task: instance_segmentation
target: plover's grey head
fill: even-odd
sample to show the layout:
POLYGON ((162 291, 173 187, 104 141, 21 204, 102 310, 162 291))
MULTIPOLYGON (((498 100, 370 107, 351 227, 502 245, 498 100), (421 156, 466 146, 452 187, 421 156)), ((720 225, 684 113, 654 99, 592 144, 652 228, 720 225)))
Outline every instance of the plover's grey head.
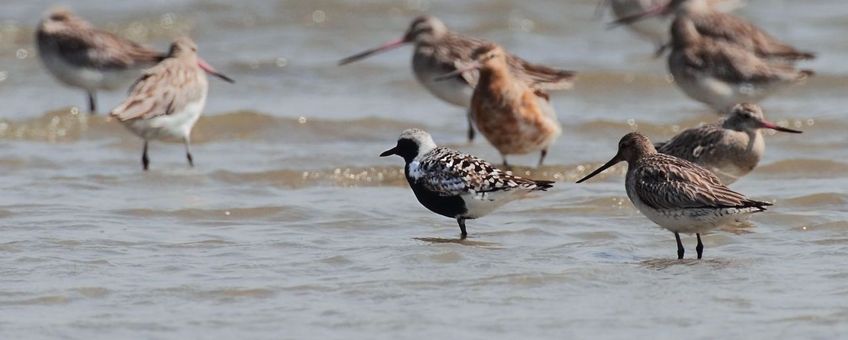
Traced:
POLYGON ((404 36, 403 40, 406 42, 434 42, 442 38, 449 31, 442 21, 432 16, 423 15, 414 19, 411 23, 404 36))
POLYGON ((408 163, 415 159, 418 155, 426 153, 437 147, 430 134, 423 130, 419 129, 407 129, 402 132, 395 147, 380 154, 380 157, 384 157, 392 155, 397 155, 402 157, 408 163))
POLYGON ((802 131, 781 127, 769 121, 765 120, 762 109, 757 104, 744 103, 736 105, 732 108, 728 117, 722 124, 724 128, 738 131, 753 132, 759 129, 765 128, 790 133, 802 133, 802 131))
POLYGON ((647 155, 654 154, 657 152, 654 146, 647 137, 637 132, 631 132, 622 137, 619 142, 617 154, 609 161, 588 175, 576 182, 581 183, 622 161, 632 163, 647 155))

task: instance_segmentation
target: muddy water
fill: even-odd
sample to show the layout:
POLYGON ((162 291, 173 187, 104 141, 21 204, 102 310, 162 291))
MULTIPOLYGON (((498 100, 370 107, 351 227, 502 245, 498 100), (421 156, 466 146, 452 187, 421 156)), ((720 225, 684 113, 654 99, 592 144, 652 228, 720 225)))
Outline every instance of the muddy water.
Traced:
MULTIPOLYGON (((650 58, 651 45, 593 19, 593 1, 242 1, 153 1, 139 2, 75 1, 72 7, 98 25, 164 50, 172 37, 190 32, 208 61, 238 81, 235 86, 212 80, 207 111, 193 134, 196 168, 187 170, 180 144, 153 143, 151 172, 140 172, 141 142, 112 120, 77 113, 85 103, 82 92, 57 85, 41 67, 33 47, 32 29, 48 1, 5 1, 0 14, 0 189, 0 332, 4 338, 63 337, 234 337, 239 333, 254 338, 486 338, 597 337, 710 338, 730 336, 835 338, 848 332, 848 270, 844 265, 848 250, 848 170, 845 108, 848 7, 840 1, 756 1, 740 12, 784 39, 820 53, 818 60, 804 64, 818 72, 817 78, 763 102, 768 118, 805 131, 803 135, 769 134, 767 153, 759 169, 732 186, 757 199, 775 201, 775 208, 754 218, 749 226, 720 230, 705 237, 705 261, 675 261, 674 237, 642 217, 625 198, 621 166, 584 186, 572 182, 613 155, 618 137, 635 128, 658 140, 716 117, 683 96, 666 79, 664 63, 650 58), (458 229, 452 220, 431 214, 418 205, 403 178, 399 158, 377 158, 405 127, 423 127, 439 142, 496 161, 499 155, 483 141, 465 145, 462 111, 438 101, 418 87, 410 73, 408 48, 339 69, 336 59, 400 35, 411 17, 426 11, 440 17, 454 29, 498 41, 527 59, 581 71, 576 90, 552 97, 565 129, 543 169, 517 168, 519 174, 558 181, 556 189, 537 199, 517 202, 488 217, 468 223, 471 241, 457 244, 458 229)), ((103 110, 119 104, 124 92, 100 94, 103 110)), ((533 165, 536 155, 515 158, 515 164, 533 165)), ((688 249, 694 250, 694 238, 683 237, 688 249)))

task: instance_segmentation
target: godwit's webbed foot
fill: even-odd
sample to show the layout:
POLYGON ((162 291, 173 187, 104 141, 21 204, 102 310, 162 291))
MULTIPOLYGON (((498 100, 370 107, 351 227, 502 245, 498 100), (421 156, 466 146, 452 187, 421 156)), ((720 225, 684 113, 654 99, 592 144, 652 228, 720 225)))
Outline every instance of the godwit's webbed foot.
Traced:
POLYGON ((704 247, 700 237, 700 233, 696 233, 697 241, 696 252, 697 250, 697 258, 700 259, 702 258, 703 251, 704 247))
POLYGON ((678 255, 678 259, 683 259, 685 251, 683 246, 678 232, 676 232, 674 233, 677 243, 678 250, 677 251, 678 255))

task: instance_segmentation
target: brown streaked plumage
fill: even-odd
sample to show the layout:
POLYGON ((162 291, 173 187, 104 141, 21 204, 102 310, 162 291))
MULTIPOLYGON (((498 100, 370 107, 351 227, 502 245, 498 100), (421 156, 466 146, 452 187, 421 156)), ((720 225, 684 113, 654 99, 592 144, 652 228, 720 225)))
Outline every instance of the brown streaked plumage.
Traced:
MULTIPOLYGON (((409 43, 414 43, 412 66, 417 80, 430 92, 437 97, 449 103, 469 109, 474 87, 477 83, 478 73, 474 70, 463 72, 446 81, 434 81, 436 77, 456 70, 464 65, 473 62, 472 54, 475 49, 489 42, 484 40, 459 34, 451 31, 437 18, 424 15, 414 19, 402 38, 387 42, 380 46, 343 59, 338 64, 343 65, 351 63, 377 53, 399 47, 409 43)), ((510 70, 515 78, 535 88, 551 91, 571 88, 576 74, 572 71, 560 70, 530 63, 507 53, 506 57, 510 70)), ((469 141, 474 139, 474 131, 469 119, 468 135, 469 141)))
MULTIPOLYGON (((672 19, 668 16, 658 16, 653 18, 648 18, 641 20, 629 22, 626 26, 638 36, 650 41, 654 44, 657 49, 657 54, 660 54, 669 40, 669 28, 672 19)), ((598 6, 598 12, 602 10, 608 5, 616 19, 624 19, 647 12, 654 8, 660 8, 669 4, 671 0, 601 0, 598 6)), ((710 7, 718 11, 729 12, 745 5, 745 1, 741 0, 707 0, 710 7)))
POLYGON ((700 35, 714 39, 725 41, 739 46, 763 58, 790 61, 802 60, 815 58, 815 53, 799 50, 775 38, 755 25, 739 17, 730 14, 715 10, 708 0, 671 0, 664 6, 659 6, 641 13, 619 19, 616 23, 632 23, 647 17, 669 13, 674 13, 677 18, 685 18, 692 21, 700 35))
POLYGON ((144 140, 142 159, 143 170, 148 170, 149 160, 147 153, 149 140, 166 139, 178 139, 184 142, 189 166, 194 166, 190 148, 190 136, 193 126, 202 113, 206 100, 208 85, 206 72, 231 82, 229 78, 217 72, 197 55, 197 46, 190 38, 182 37, 175 40, 172 44, 167 58, 156 66, 149 69, 134 83, 126 100, 110 112, 110 116, 115 117, 129 129, 144 140))
POLYGON ((550 104, 546 92, 514 77, 510 71, 505 51, 499 46, 494 44, 486 44, 476 49, 472 56, 475 61, 459 69, 436 79, 446 79, 469 70, 479 70, 479 81, 474 91, 470 113, 475 125, 486 138, 502 154, 504 166, 508 166, 506 156, 512 154, 524 154, 537 151, 542 152, 538 165, 542 165, 549 146, 561 135, 561 128, 553 108, 550 104))
POLYGON ((765 142, 761 130, 765 128, 788 133, 803 133, 800 131, 781 127, 766 120, 760 107, 754 104, 743 103, 734 106, 727 118, 721 120, 715 123, 685 130, 668 141, 655 144, 658 152, 687 160, 699 165, 713 172, 725 185, 729 185, 750 172, 757 166, 765 151, 765 142))
POLYGON ((94 28, 92 25, 65 8, 55 8, 50 10, 39 24, 36 33, 37 44, 42 62, 48 70, 59 80, 67 85, 84 89, 88 95, 90 112, 96 113, 96 90, 111 90, 124 86, 143 69, 154 65, 165 58, 165 54, 148 48, 129 40, 118 37, 111 33, 94 28))
POLYGON ((733 105, 743 102, 757 103, 779 89, 803 80, 814 74, 811 70, 797 70, 791 64, 775 62, 762 58, 740 46, 726 41, 713 39, 700 35, 693 22, 685 17, 677 17, 672 24, 672 51, 668 59, 668 66, 676 85, 688 96, 707 105, 720 112, 726 113, 733 105))
POLYGON ((722 225, 738 221, 753 213, 764 211, 770 203, 752 200, 728 188, 711 172, 691 162, 675 157, 658 153, 648 138, 635 132, 626 135, 620 140, 617 153, 610 161, 577 182, 581 183, 621 161, 627 162, 628 166, 625 184, 628 197, 637 209, 656 224, 674 233, 677 242, 679 259, 683 259, 684 251, 679 233, 695 233, 698 240, 697 251, 698 259, 702 257, 703 249, 700 234, 711 230, 722 225))

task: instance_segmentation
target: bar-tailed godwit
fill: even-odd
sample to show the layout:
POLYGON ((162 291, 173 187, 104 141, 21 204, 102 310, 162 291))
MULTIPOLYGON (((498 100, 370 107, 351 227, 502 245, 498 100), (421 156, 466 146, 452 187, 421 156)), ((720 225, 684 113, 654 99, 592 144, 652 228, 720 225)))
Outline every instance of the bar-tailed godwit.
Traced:
POLYGON ((197 45, 188 37, 177 38, 172 44, 167 58, 157 65, 145 71, 132 87, 128 98, 121 104, 110 112, 110 116, 115 117, 131 131, 143 139, 142 165, 144 170, 149 168, 148 145, 149 140, 166 139, 174 139, 181 140, 185 146, 186 155, 189 166, 194 166, 190 146, 190 136, 192 128, 202 113, 206 100, 208 89, 207 72, 232 84, 233 80, 216 71, 197 55, 197 45))
POLYGON ((67 85, 84 89, 87 93, 90 113, 96 113, 96 90, 114 90, 126 85, 144 69, 154 65, 165 58, 165 54, 150 49, 129 40, 118 37, 111 33, 97 29, 65 8, 57 7, 48 12, 38 26, 36 34, 39 55, 47 70, 57 79, 67 85))
POLYGON ((676 20, 684 19, 691 22, 701 36, 723 41, 738 45, 762 58, 784 61, 811 59, 815 57, 814 53, 799 50, 775 38, 755 25, 741 18, 728 13, 715 10, 708 0, 672 0, 663 5, 657 6, 640 13, 635 14, 619 19, 616 23, 630 24, 650 17, 674 14, 676 20))
POLYGON ((438 81, 469 70, 479 70, 479 79, 472 98, 471 115, 475 125, 490 143, 500 152, 505 167, 509 167, 506 156, 512 154, 525 154, 533 152, 540 152, 539 167, 543 164, 548 149, 561 134, 561 127, 547 94, 544 90, 514 76, 508 64, 507 55, 501 47, 495 44, 487 44, 477 48, 472 55, 474 61, 451 73, 437 77, 438 81))
MULTIPOLYGON (((454 71, 460 66, 472 62, 472 52, 478 47, 489 42, 449 31, 442 21, 432 16, 419 16, 413 20, 403 37, 383 44, 377 47, 343 59, 338 64, 343 65, 362 59, 377 53, 393 49, 409 43, 414 44, 412 67, 416 78, 429 92, 446 102, 465 108, 469 108, 473 92, 478 76, 476 72, 470 71, 459 74, 447 81, 434 81, 435 77, 454 71)), ((507 55, 508 64, 516 78, 532 83, 545 91, 571 89, 575 76, 574 72, 554 69, 529 63, 513 55, 507 55)), ((474 139, 474 131, 469 114, 468 137, 469 141, 474 139)))
POLYGON ((735 104, 744 102, 757 103, 777 90, 804 80, 815 73, 810 70, 798 70, 790 63, 781 62, 761 57, 742 46, 725 40, 709 38, 700 34, 693 21, 683 17, 677 17, 672 24, 672 51, 668 59, 668 66, 676 85, 689 97, 706 104, 719 112, 725 113, 735 104))
POLYGON ((405 160, 405 176, 418 201, 428 209, 437 214, 456 219, 461 231, 461 239, 465 239, 467 235, 465 223, 466 219, 474 219, 484 216, 508 202, 528 197, 532 192, 545 191, 554 184, 550 181, 532 180, 510 175, 496 168, 484 160, 443 147, 437 147, 431 136, 425 131, 418 129, 409 129, 402 132, 395 147, 382 153, 381 157, 397 155, 405 160))
POLYGON ((791 133, 802 133, 802 131, 782 127, 766 120, 760 107, 754 104, 743 103, 735 106, 731 109, 730 114, 719 122, 685 130, 668 141, 654 144, 658 152, 687 160, 699 165, 713 172, 725 185, 729 185, 750 172, 757 166, 765 151, 765 143, 761 129, 768 129, 791 133))
MULTIPOLYGON (((655 17, 638 20, 629 21, 626 26, 638 36, 653 43, 657 49, 657 55, 661 54, 669 40, 669 29, 672 18, 668 16, 655 16, 655 17)), ((625 19, 640 15, 653 9, 662 7, 667 5, 672 0, 601 0, 598 6, 598 10, 602 10, 608 5, 611 9, 613 14, 618 20, 625 19)), ((731 11, 743 6, 746 2, 742 0, 708 0, 708 4, 713 8, 720 11, 731 11)))
POLYGON ((675 157, 658 153, 648 138, 638 133, 634 132, 626 135, 620 140, 617 153, 610 161, 577 182, 581 183, 624 160, 628 165, 625 184, 628 197, 638 210, 656 224, 674 233, 678 249, 678 260, 683 258, 684 250, 679 233, 695 233, 698 241, 696 249, 698 259, 702 258, 703 250, 700 234, 720 226, 742 220, 752 213, 764 211, 770 203, 752 200, 728 188, 711 172, 691 162, 675 157))

